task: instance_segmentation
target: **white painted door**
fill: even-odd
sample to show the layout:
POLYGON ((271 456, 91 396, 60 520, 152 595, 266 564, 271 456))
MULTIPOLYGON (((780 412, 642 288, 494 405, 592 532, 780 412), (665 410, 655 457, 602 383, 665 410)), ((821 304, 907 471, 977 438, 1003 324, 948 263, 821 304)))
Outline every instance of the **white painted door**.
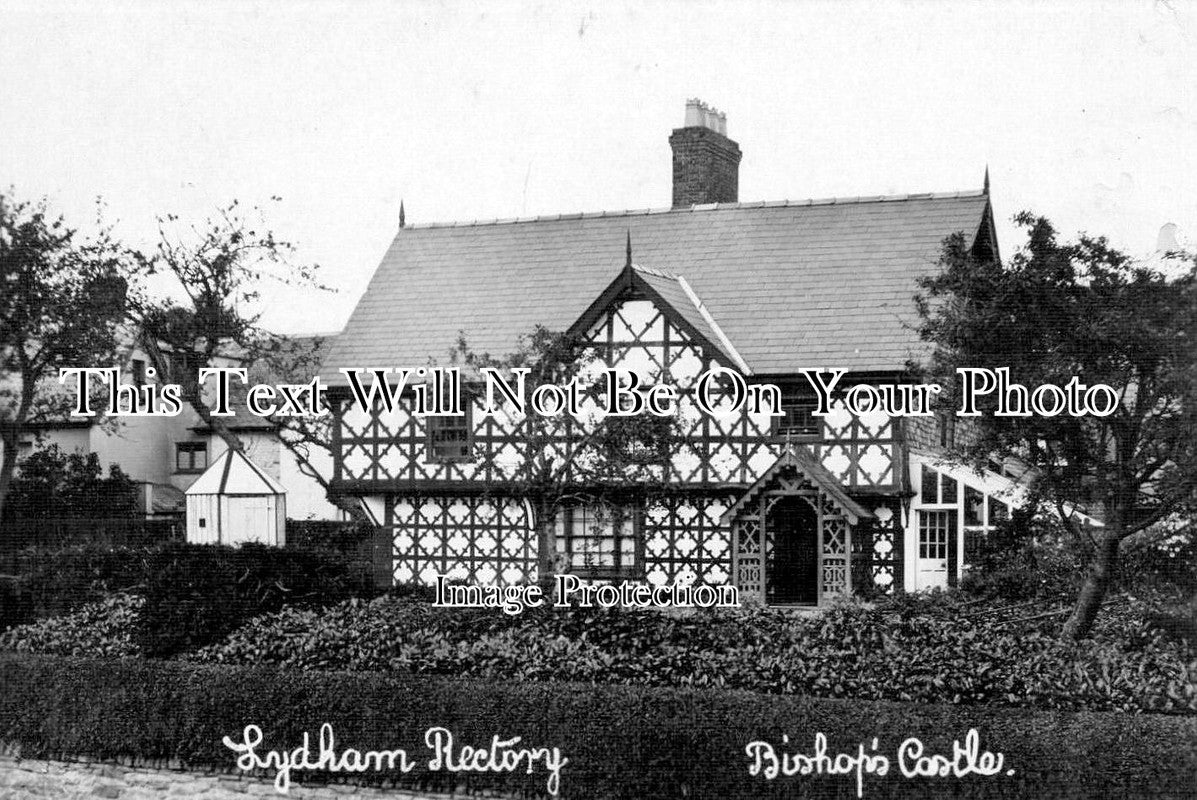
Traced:
POLYGON ((948 585, 948 571, 949 537, 954 535, 953 517, 955 510, 919 510, 919 524, 916 581, 916 589, 926 590, 938 587, 945 589, 948 585))
POLYGON ((233 544, 249 542, 270 543, 275 520, 271 500, 267 497, 242 497, 230 498, 229 543, 233 544))

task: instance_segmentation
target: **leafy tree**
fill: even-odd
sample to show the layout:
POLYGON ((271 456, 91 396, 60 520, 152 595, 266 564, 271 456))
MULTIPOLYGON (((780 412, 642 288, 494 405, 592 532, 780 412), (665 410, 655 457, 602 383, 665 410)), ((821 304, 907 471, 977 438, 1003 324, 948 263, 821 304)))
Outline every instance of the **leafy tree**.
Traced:
POLYGON ((111 363, 116 356, 118 328, 124 317, 130 265, 128 254, 113 243, 105 231, 91 241, 83 241, 64 221, 49 214, 45 201, 27 202, 0 194, 0 417, 0 509, 1 513, 13 479, 20 440, 31 424, 64 418, 69 408, 67 393, 56 391, 59 368, 111 363))
POLYGON ((1063 629, 1066 638, 1086 637, 1115 575, 1120 545, 1126 538, 1192 506, 1197 485, 1197 294, 1193 269, 1171 280, 1110 247, 1105 239, 1083 236, 1074 242, 1061 242, 1048 220, 1023 213, 1015 219, 1028 235, 1026 245, 1005 265, 973 255, 960 235, 946 241, 939 274, 922 279, 918 301, 922 336, 936 346, 927 371, 945 387, 945 402, 959 408, 957 367, 1010 368, 1011 380, 1032 389, 1048 382, 1063 387, 1075 376, 1086 385, 1105 384, 1118 391, 1119 403, 1112 415, 996 417, 997 393, 980 397, 975 434, 962 448, 963 454, 981 464, 990 457, 1015 457, 1035 468, 1037 494, 1053 505, 1078 538, 1089 542, 1092 553, 1075 608, 1063 629), (1072 510, 1076 502, 1091 510, 1104 522, 1101 527, 1084 526, 1072 510))
POLYGON ((513 369, 528 369, 524 387, 529 396, 536 387, 548 384, 564 386, 576 379, 585 390, 581 417, 576 419, 566 411, 556 417, 535 414, 525 396, 527 414, 516 417, 513 435, 519 446, 519 460, 510 479, 496 480, 494 486, 528 499, 537 533, 539 582, 547 587, 552 581, 552 574, 562 570, 556 547, 555 522, 560 511, 570 504, 585 504, 597 508, 600 518, 630 496, 642 496, 667 482, 670 458, 680 434, 676 417, 659 417, 645 413, 628 416, 605 415, 587 412, 587 401, 596 402, 601 388, 593 379, 604 365, 579 338, 538 326, 520 338, 516 350, 501 359, 472 351, 463 333, 449 358, 450 365, 462 368, 466 380, 480 375, 483 368, 493 369, 514 387, 513 369))
POLYGON ((108 477, 104 477, 98 456, 94 453, 65 453, 55 445, 29 455, 22 463, 20 473, 12 482, 9 498, 4 511, 5 519, 98 518, 138 517, 138 485, 115 464, 110 466, 108 477))

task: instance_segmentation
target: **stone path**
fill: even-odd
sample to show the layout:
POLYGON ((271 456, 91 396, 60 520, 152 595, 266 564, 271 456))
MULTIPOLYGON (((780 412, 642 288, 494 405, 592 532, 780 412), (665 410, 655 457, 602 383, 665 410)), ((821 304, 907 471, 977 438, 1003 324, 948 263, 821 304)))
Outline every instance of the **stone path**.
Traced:
POLYGON ((278 793, 271 781, 224 773, 198 773, 179 770, 133 767, 84 760, 67 762, 39 760, 0 756, 0 800, 30 800, 48 798, 67 800, 155 800, 161 798, 200 798, 204 800, 246 800, 250 798, 295 798, 299 800, 331 800, 335 798, 388 798, 392 800, 449 800, 450 795, 416 793, 408 790, 367 788, 346 784, 339 784, 310 788, 293 785, 286 796, 278 793))

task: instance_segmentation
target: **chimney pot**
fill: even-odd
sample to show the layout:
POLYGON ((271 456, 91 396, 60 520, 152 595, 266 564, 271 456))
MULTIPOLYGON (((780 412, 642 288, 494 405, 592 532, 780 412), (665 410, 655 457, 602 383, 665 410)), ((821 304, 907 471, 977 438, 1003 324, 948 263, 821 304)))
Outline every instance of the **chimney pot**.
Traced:
POLYGON ((684 126, 673 131, 669 139, 673 154, 673 208, 680 208, 698 204, 738 202, 738 168, 742 155, 737 143, 727 138, 726 114, 696 98, 687 99, 684 126))

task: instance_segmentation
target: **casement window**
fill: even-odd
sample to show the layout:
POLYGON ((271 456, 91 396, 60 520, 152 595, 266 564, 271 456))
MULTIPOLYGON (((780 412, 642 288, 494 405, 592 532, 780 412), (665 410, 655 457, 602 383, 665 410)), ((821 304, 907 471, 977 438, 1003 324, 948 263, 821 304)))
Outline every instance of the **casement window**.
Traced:
POLYGON ((578 505, 565 508, 558 515, 556 522, 556 550, 567 559, 570 572, 586 577, 609 578, 638 576, 642 569, 642 556, 641 542, 642 516, 640 510, 633 506, 578 505))
POLYGON ((437 463, 470 461, 472 457, 472 430, 470 408, 467 403, 464 416, 425 416, 427 432, 427 461, 437 463))
POLYGON ((202 472, 207 466, 207 445, 203 442, 178 442, 176 446, 176 472, 202 472))
POLYGON ((793 392, 786 392, 783 388, 782 401, 782 410, 785 416, 773 418, 774 435, 784 435, 808 437, 815 437, 820 434, 821 426, 821 419, 813 414, 817 406, 816 398, 812 396, 793 392))
POLYGON ((964 488, 963 517, 963 525, 966 532, 973 531, 980 533, 985 533, 997 526, 1009 517, 1010 509, 1009 504, 991 495, 986 494, 966 484, 964 488))
POLYGON ((941 505, 949 505, 954 506, 958 504, 958 496, 959 484, 955 479, 924 464, 922 468, 921 479, 921 494, 920 498, 922 506, 941 505))

